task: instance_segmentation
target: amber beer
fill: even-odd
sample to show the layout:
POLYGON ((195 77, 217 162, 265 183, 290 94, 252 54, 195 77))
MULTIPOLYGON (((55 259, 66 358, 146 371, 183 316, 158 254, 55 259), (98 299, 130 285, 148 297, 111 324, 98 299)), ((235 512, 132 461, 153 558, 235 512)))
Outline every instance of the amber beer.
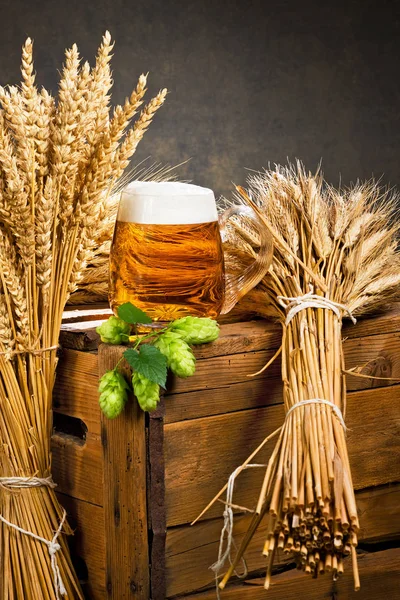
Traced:
POLYGON ((110 304, 115 313, 119 305, 129 301, 148 313, 154 321, 169 321, 187 315, 216 317, 220 312, 224 298, 224 269, 222 243, 219 231, 214 195, 211 190, 187 184, 175 183, 144 183, 134 182, 122 193, 110 258, 110 304))

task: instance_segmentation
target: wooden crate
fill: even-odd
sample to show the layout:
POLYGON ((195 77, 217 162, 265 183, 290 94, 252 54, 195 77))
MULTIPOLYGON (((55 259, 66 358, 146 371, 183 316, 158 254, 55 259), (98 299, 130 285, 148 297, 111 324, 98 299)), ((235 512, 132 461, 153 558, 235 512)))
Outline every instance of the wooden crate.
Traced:
MULTIPOLYGON (((220 340, 196 349, 198 360, 196 374, 187 380, 169 379, 167 393, 158 412, 146 417, 132 401, 122 417, 111 422, 101 418, 97 398, 98 374, 114 366, 124 348, 100 346, 99 351, 92 323, 82 323, 79 311, 65 327, 62 337, 63 351, 59 366, 55 393, 56 429, 53 440, 53 475, 59 486, 60 497, 77 529, 72 544, 75 559, 87 568, 86 596, 95 600, 109 599, 161 600, 178 597, 194 600, 214 600, 213 574, 208 567, 216 560, 221 524, 222 504, 217 503, 196 526, 190 528, 190 523, 226 481, 231 471, 244 460, 265 436, 282 424, 284 416, 279 360, 258 377, 247 377, 261 368, 280 345, 280 328, 263 320, 222 325, 220 340)), ((261 576, 265 568, 265 560, 261 554, 264 534, 262 525, 247 552, 249 575, 245 582, 232 582, 222 596, 228 600, 293 599, 353 598, 375 600, 398 598, 400 551, 396 546, 400 536, 400 514, 399 408, 400 385, 392 381, 348 376, 347 439, 361 524, 360 553, 361 593, 352 592, 351 566, 347 566, 345 576, 336 583, 328 576, 313 581, 284 562, 283 556, 278 560, 272 586, 268 594, 263 590, 261 576)), ((400 307, 391 312, 344 328, 346 368, 364 365, 363 373, 372 376, 400 378, 400 307)), ((250 507, 257 495, 262 477, 261 469, 242 473, 237 485, 236 503, 250 507)), ((248 516, 238 516, 235 525, 235 539, 239 542, 245 530, 248 516)), ((258 459, 265 462, 272 447, 272 442, 258 459)), ((91 318, 101 318, 101 310, 91 318)))

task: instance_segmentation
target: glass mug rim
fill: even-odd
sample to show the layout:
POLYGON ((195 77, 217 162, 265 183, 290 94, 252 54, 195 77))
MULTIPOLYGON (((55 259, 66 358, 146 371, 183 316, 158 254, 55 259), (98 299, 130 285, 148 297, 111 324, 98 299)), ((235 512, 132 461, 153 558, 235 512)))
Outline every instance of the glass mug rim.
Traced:
POLYGON ((199 223, 213 222, 218 220, 218 215, 216 199, 212 190, 191 184, 176 182, 132 182, 122 191, 118 210, 117 221, 130 222, 152 225, 189 225, 199 223))
POLYGON ((162 196, 165 194, 166 199, 171 196, 171 190, 174 190, 174 196, 183 196, 187 195, 192 196, 201 196, 210 194, 214 197, 214 192, 209 188, 185 182, 171 181, 160 182, 135 180, 131 182, 123 188, 122 193, 124 195, 135 195, 137 191, 142 195, 151 196, 155 195, 162 196), (157 194, 150 190, 153 188, 157 190, 157 194))

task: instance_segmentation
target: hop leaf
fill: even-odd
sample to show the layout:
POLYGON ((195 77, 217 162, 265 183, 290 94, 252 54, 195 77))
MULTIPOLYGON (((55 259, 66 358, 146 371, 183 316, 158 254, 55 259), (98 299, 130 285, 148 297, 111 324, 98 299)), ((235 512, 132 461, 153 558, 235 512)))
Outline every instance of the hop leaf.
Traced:
POLYGON ((121 305, 118 309, 118 316, 122 319, 128 323, 133 324, 148 324, 152 323, 152 319, 144 312, 129 302, 128 302, 121 305))
POLYGON ((140 373, 151 381, 165 387, 167 372, 167 361, 165 356, 155 347, 149 344, 144 344, 139 347, 139 352, 136 349, 130 348, 124 352, 124 356, 127 361, 134 370, 140 373))
POLYGON ((142 410, 145 411, 151 412, 155 410, 159 401, 160 388, 158 384, 151 381, 139 372, 135 371, 132 377, 132 382, 134 393, 142 410))
POLYGON ((127 336, 130 332, 130 325, 122 320, 115 316, 112 316, 100 326, 96 328, 96 332, 100 335, 102 343, 116 344, 120 344, 124 341, 127 341, 127 336))
POLYGON ((127 393, 129 387, 123 376, 119 372, 112 370, 113 371, 108 371, 101 377, 98 390, 100 394, 99 399, 100 408, 107 418, 112 419, 117 417, 121 413, 128 398, 127 393))
POLYGON ((218 338, 219 334, 219 325, 214 319, 188 316, 178 319, 171 324, 170 329, 172 331, 178 332, 185 341, 189 344, 200 344, 212 342, 218 338))
POLYGON ((196 360, 188 344, 182 337, 180 333, 168 330, 158 338, 154 344, 167 359, 167 364, 168 366, 174 374, 182 378, 186 378, 194 374, 195 370, 195 364, 196 360))

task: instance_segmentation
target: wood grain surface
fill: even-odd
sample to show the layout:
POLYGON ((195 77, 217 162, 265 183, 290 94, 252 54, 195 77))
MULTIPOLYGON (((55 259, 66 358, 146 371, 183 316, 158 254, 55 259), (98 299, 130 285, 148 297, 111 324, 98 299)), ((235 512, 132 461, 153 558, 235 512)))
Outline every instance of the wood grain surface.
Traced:
POLYGON ((67 495, 101 506, 103 505, 103 462, 100 436, 88 433, 84 442, 72 435, 55 433, 52 438, 52 472, 59 491, 67 495))
MULTIPOLYGON (((361 583, 361 588, 359 592, 354 591, 351 565, 350 560, 346 558, 344 575, 336 583, 328 573, 315 581, 308 575, 294 569, 273 576, 271 586, 267 593, 264 588, 262 579, 254 580, 229 587, 221 594, 221 600, 347 600, 399 600, 400 554, 400 548, 395 548, 379 552, 359 554, 359 567, 361 583)), ((181 596, 181 600, 215 600, 215 589, 207 592, 186 596, 181 596)))
POLYGON ((98 359, 97 354, 68 349, 63 349, 62 355, 57 368, 57 376, 53 396, 53 408, 56 412, 80 419, 84 422, 90 432, 100 436, 100 411, 98 401, 98 359))
MULTIPOLYGON (((123 418, 111 420, 101 417, 101 429, 104 471, 104 510, 106 545, 106 598, 113 600, 150 600, 148 532, 147 525, 146 490, 146 459, 145 414, 131 397, 126 406, 123 418)), ((107 370, 115 367, 118 351, 113 353, 113 349, 102 345, 99 350, 99 372, 100 376, 107 370)))
MULTIPOLYGON (((271 405, 282 402, 282 387, 280 371, 280 357, 261 374, 254 377, 248 376, 258 371, 272 358, 276 351, 277 346, 269 350, 233 354, 198 360, 194 376, 185 380, 171 377, 168 383, 168 391, 166 395, 166 423, 212 415, 223 414, 234 411, 271 405)), ((347 339, 344 344, 346 370, 359 367, 362 374, 376 377, 397 378, 400 382, 400 332, 394 332, 347 339)), ((349 392, 357 390, 394 385, 396 380, 365 378, 347 375, 347 387, 349 392)))
MULTIPOLYGON (((240 321, 237 314, 230 316, 235 319, 233 323, 228 318, 222 319, 220 338, 211 344, 196 346, 196 355, 200 358, 207 358, 229 354, 261 350, 278 347, 281 339, 281 326, 269 320, 240 321)), ((99 337, 95 332, 95 327, 110 316, 111 312, 104 305, 93 309, 87 306, 65 312, 61 332, 60 342, 63 347, 82 350, 92 349, 81 343, 84 335, 89 336, 91 345, 94 338, 98 344, 99 337), (79 343, 82 346, 76 347, 79 343)), ((344 320, 343 331, 343 338, 361 337, 400 331, 400 302, 390 310, 378 315, 360 318, 354 327, 348 320, 344 320)))
MULTIPOLYGON (((283 405, 237 412, 165 425, 165 465, 167 526, 182 524, 192 521, 224 484, 232 471, 243 462, 265 437, 281 426, 284 418, 283 405)), ((347 436, 349 455, 355 489, 379 485, 400 480, 400 464, 397 453, 399 449, 399 409, 400 385, 355 392, 348 398, 346 421, 349 427, 347 436)), ((236 503, 251 508, 260 490, 263 469, 253 469, 242 473, 237 484, 236 503)), ((263 462, 267 460, 273 446, 273 439, 256 460, 263 462)), ((208 514, 209 518, 219 513, 221 508, 215 506, 208 514)))
MULTIPOLYGON (((170 528, 167 533, 166 554, 167 597, 192 592, 213 584, 214 576, 209 567, 217 560, 219 540, 223 523, 222 514, 223 507, 221 503, 219 509, 221 514, 220 518, 202 522, 192 527, 186 526, 170 528)), ((359 537, 360 543, 387 540, 400 535, 399 507, 400 503, 400 483, 391 486, 367 489, 356 492, 356 498, 361 528, 359 537)), ((265 539, 267 523, 261 523, 246 553, 246 561, 249 572, 262 571, 266 568, 265 558, 261 552, 265 539)), ((236 544, 240 544, 242 538, 246 530, 250 517, 237 515, 235 519, 234 528, 234 537, 236 544)), ((288 558, 282 553, 275 558, 275 571, 278 566, 288 562, 288 558)))
POLYGON ((68 540, 75 560, 78 558, 82 560, 86 566, 88 575, 86 580, 82 581, 85 595, 92 600, 102 600, 105 596, 105 571, 106 539, 104 533, 104 512, 103 508, 59 493, 57 494, 62 506, 67 510, 69 523, 74 530, 74 535, 68 540))

